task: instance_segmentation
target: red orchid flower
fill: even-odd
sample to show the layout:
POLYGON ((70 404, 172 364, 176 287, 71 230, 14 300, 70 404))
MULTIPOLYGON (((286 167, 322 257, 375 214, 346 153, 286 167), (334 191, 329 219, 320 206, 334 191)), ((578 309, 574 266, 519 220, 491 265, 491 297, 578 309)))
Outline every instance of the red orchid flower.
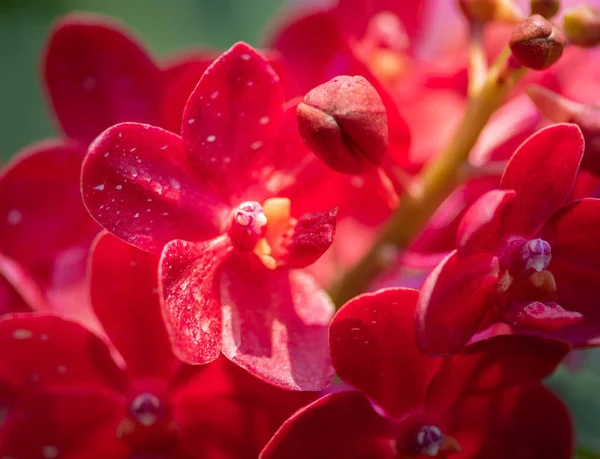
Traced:
POLYGON ((549 375, 569 350, 569 346, 559 341, 516 335, 499 336, 474 344, 455 356, 445 359, 428 357, 420 353, 414 339, 414 316, 419 292, 409 289, 387 289, 351 299, 333 319, 330 329, 330 341, 333 363, 341 379, 358 390, 330 394, 295 413, 280 429, 262 452, 261 459, 329 458, 340 457, 348 459, 395 459, 433 456, 459 458, 499 458, 519 457, 523 449, 532 457, 570 458, 572 453, 572 429, 568 413, 563 404, 539 383, 542 378, 549 375))
POLYGON ((472 205, 462 220, 457 233, 457 249, 444 259, 428 277, 422 288, 417 313, 417 338, 422 349, 431 354, 448 354, 461 349, 475 333, 498 321, 514 326, 519 330, 546 332, 579 346, 593 343, 600 335, 600 318, 596 304, 596 286, 600 268, 598 264, 600 249, 594 229, 600 224, 600 200, 588 198, 568 203, 584 149, 583 137, 577 125, 559 124, 542 129, 531 137, 514 153, 501 180, 501 190, 488 192, 472 205))
MULTIPOLYGON (((169 87, 178 74, 193 66, 204 65, 205 69, 211 61, 196 56, 163 69, 153 62, 149 55, 121 25, 106 17, 88 14, 72 14, 61 18, 53 27, 43 56, 42 75, 51 111, 64 138, 36 143, 19 152, 3 169, 0 178, 0 253, 18 263, 47 295, 49 304, 57 311, 91 323, 86 303, 84 281, 89 246, 100 229, 90 217, 82 203, 80 191, 80 169, 88 144, 107 127, 122 121, 134 121, 168 124, 168 115, 180 117, 184 106, 182 102, 179 113, 162 109, 163 95, 169 93, 170 100, 175 99, 169 87)), ((13 288, 24 288, 13 283, 13 288)))
POLYGON ((47 314, 12 314, 0 320, 0 405, 7 408, 6 417, 0 429, 0 456, 26 458, 121 458, 146 457, 237 459, 254 458, 276 428, 293 410, 312 399, 314 395, 284 391, 261 382, 224 359, 202 366, 188 366, 178 361, 170 349, 167 333, 162 320, 157 285, 158 258, 124 243, 105 233, 95 243, 91 264, 91 295, 94 309, 111 341, 125 363, 124 369, 118 366, 105 342, 77 323, 47 314))
POLYGON ((331 244, 335 228, 335 211, 303 215, 298 221, 290 217, 290 199, 272 198, 286 181, 277 166, 290 158, 278 156, 288 151, 276 147, 287 139, 280 137, 284 118, 282 89, 277 76, 266 60, 248 45, 239 42, 214 62, 201 79, 186 105, 180 136, 154 126, 132 123, 119 124, 105 131, 91 146, 82 171, 82 191, 85 203, 93 217, 112 234, 146 251, 162 254, 160 272, 164 316, 176 354, 186 362, 205 363, 217 358, 221 352, 231 360, 271 383, 291 389, 318 390, 328 385, 332 376, 326 338, 328 324, 334 309, 328 297, 308 275, 299 270, 315 261, 331 244))

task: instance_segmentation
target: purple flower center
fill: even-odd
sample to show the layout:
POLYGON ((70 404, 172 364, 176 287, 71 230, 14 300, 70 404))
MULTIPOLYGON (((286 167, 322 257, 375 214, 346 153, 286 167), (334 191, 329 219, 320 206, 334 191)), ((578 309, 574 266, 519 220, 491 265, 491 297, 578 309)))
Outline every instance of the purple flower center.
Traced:
POLYGON ((253 250, 258 242, 265 234, 266 230, 267 218, 264 209, 258 202, 252 201, 248 201, 241 204, 232 212, 231 225, 229 229, 229 235, 233 243, 240 249, 244 251, 249 251, 253 250))
POLYGON ((413 439, 413 453, 418 456, 437 456, 438 453, 444 442, 445 436, 439 427, 432 425, 425 425, 415 432, 413 439))
POLYGON ((538 238, 525 242, 522 246, 519 252, 519 258, 521 267, 526 273, 541 272, 547 268, 551 260, 551 248, 550 244, 542 239, 538 238))
POLYGON ((164 408, 161 403, 159 398, 154 394, 145 392, 134 398, 130 405, 130 412, 133 418, 140 424, 147 427, 156 424, 159 419, 164 415, 164 408))

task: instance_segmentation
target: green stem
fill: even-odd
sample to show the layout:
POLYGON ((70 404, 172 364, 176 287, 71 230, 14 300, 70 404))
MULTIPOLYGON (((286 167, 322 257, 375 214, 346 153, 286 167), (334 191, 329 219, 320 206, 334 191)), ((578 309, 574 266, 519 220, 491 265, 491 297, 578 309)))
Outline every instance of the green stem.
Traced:
POLYGON ((429 219, 458 183, 462 168, 468 158, 470 152, 493 113, 501 106, 509 92, 524 73, 526 69, 516 69, 510 66, 510 51, 506 49, 491 68, 485 81, 478 92, 470 99, 462 120, 445 150, 425 167, 419 177, 421 185, 418 193, 413 196, 403 196, 397 209, 365 256, 334 285, 330 292, 331 297, 338 308, 349 299, 365 291, 370 282, 389 267, 389 247, 399 249, 406 248, 422 230, 429 219))

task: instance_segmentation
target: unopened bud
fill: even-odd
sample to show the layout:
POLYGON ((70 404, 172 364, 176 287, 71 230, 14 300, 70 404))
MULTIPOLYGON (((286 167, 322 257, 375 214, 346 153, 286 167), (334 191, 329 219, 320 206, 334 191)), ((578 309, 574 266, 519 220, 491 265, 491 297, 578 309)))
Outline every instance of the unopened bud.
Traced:
POLYGON ((298 105, 297 112, 299 131, 304 143, 331 168, 341 173, 356 174, 364 172, 368 169, 379 165, 387 152, 388 144, 388 130, 386 109, 377 91, 367 80, 360 76, 340 76, 313 89, 305 96, 304 101, 298 105))
POLYGON ((597 176, 600 176, 600 108, 592 105, 587 105, 572 101, 540 86, 532 86, 527 89, 527 93, 542 115, 551 121, 559 123, 565 122, 577 124, 580 128, 585 142, 585 150, 581 165, 582 169, 585 169, 597 176))
POLYGON ((545 69, 556 63, 562 54, 565 46, 566 40, 563 32, 548 20, 539 15, 533 15, 518 25, 513 32, 510 42, 510 47, 513 55, 520 64, 526 67, 537 70, 545 69))
POLYGON ((538 14, 546 18, 546 19, 550 19, 555 16, 558 12, 560 8, 560 0, 531 0, 530 4, 531 6, 531 14, 538 14))
POLYGON ((587 48, 596 46, 600 44, 600 10, 584 5, 582 5, 565 11, 564 16, 564 30, 569 43, 578 46, 587 48))
POLYGON ((460 7, 465 15, 470 21, 474 21, 483 24, 494 23, 517 24, 524 19, 524 15, 516 3, 512 0, 459 0, 460 7))

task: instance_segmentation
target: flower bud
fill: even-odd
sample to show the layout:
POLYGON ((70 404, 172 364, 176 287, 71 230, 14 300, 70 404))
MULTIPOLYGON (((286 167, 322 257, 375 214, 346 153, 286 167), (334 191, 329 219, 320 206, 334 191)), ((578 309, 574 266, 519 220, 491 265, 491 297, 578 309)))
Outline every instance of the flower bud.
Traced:
POLYGON ((512 0, 459 0, 460 7, 467 18, 471 21, 475 21, 482 24, 493 23, 517 24, 524 19, 524 15, 516 3, 512 0))
POLYGON ((592 105, 587 105, 572 101, 540 86, 532 86, 527 89, 527 93, 538 109, 540 113, 551 121, 559 123, 566 122, 577 124, 580 128, 585 141, 585 150, 581 165, 582 169, 585 169, 597 176, 600 176, 600 108, 592 105))
POLYGON ((550 19, 555 16, 558 12, 560 8, 560 0, 531 0, 530 4, 531 6, 531 15, 538 14, 542 16, 547 19, 550 19))
POLYGON ((367 80, 360 76, 340 76, 313 89, 305 96, 304 101, 298 105, 297 112, 299 131, 304 143, 321 159, 330 167, 336 171, 348 174, 357 174, 379 165, 387 152, 388 144, 388 130, 386 109, 377 91, 367 80))
POLYGON ((563 20, 565 33, 569 42, 574 45, 587 48, 596 46, 600 44, 600 10, 584 5, 579 6, 565 11, 563 20))
POLYGON ((564 34, 559 28, 546 19, 539 15, 533 15, 518 25, 513 32, 510 42, 510 47, 513 55, 520 64, 526 67, 537 70, 541 70, 549 67, 558 61, 563 52, 566 41, 564 34))

